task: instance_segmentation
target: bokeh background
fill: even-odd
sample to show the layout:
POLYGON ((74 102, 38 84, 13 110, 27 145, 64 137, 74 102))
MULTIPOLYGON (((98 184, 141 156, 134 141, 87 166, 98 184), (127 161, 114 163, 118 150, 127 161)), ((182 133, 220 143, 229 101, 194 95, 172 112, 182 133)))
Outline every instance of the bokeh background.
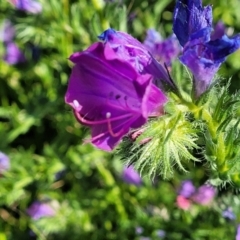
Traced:
MULTIPOLYGON (((89 137, 89 131, 76 121, 70 108, 63 102, 72 65, 67 58, 74 52, 83 50, 95 41, 100 33, 109 27, 130 33, 141 41, 143 41, 149 28, 155 28, 164 38, 172 34, 172 17, 175 1, 169 0, 117 0, 113 1, 91 0, 40 0, 38 5, 30 9, 20 9, 16 5, 19 1, 10 1, 0 0, 0 130, 0 156, 0 240, 25 240, 32 239, 47 240, 64 239, 77 240, 81 239, 98 240, 148 240, 152 239, 185 240, 202 240, 235 239, 240 218, 240 199, 237 191, 231 191, 226 188, 216 189, 214 195, 202 193, 201 197, 210 200, 206 205, 204 201, 194 201, 193 195, 199 193, 199 189, 207 180, 207 172, 197 165, 189 167, 189 173, 184 173, 176 169, 173 179, 163 180, 159 177, 150 180, 147 176, 140 176, 132 169, 126 169, 121 158, 115 152, 111 153, 100 151, 83 142, 89 137), (185 197, 181 190, 184 186, 184 180, 190 180, 195 187, 191 195, 185 197), (7 41, 5 27, 10 21, 16 32, 10 30, 11 39, 7 41), (19 52, 16 59, 16 46, 19 52)), ((240 32, 240 0, 213 0, 204 2, 204 4, 212 4, 215 24, 220 20, 225 24, 227 33, 231 35, 240 32)), ((240 50, 230 56, 219 72, 220 75, 227 78, 232 77, 232 91, 239 89, 240 67, 240 50)))

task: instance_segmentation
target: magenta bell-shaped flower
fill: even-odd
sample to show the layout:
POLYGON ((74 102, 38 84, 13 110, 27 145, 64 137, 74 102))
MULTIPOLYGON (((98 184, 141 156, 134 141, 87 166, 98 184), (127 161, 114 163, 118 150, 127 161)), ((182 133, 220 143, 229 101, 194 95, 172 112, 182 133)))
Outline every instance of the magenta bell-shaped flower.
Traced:
POLYGON ((149 74, 140 74, 136 68, 131 64, 129 58, 120 57, 109 45, 101 42, 97 42, 92 45, 85 51, 76 53, 70 56, 70 60, 75 64, 71 74, 67 91, 65 98, 66 103, 71 106, 78 121, 82 124, 91 127, 92 137, 91 142, 98 148, 108 151, 112 150, 121 139, 125 135, 129 132, 131 128, 137 129, 146 123, 148 116, 152 116, 161 115, 161 109, 168 99, 165 96, 152 82, 153 77, 149 74))

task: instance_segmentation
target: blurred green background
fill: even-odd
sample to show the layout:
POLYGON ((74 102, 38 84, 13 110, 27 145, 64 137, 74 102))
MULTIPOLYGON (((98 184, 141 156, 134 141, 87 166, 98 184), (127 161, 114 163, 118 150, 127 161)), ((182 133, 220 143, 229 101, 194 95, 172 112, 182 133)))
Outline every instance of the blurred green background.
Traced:
MULTIPOLYGON (((153 181, 144 176, 142 185, 138 186, 125 182, 122 176, 124 165, 120 158, 114 153, 107 153, 98 150, 87 144, 83 144, 84 139, 89 138, 89 132, 76 121, 70 108, 63 102, 72 65, 67 59, 72 53, 86 48, 97 39, 97 35, 110 26, 116 29, 129 32, 143 42, 148 28, 156 28, 165 38, 172 33, 172 17, 175 1, 167 0, 127 0, 123 1, 79 0, 42 0, 42 13, 33 14, 15 9, 8 1, 0 0, 0 24, 9 19, 16 28, 15 41, 26 57, 26 62, 9 66, 2 58, 6 51, 4 43, 0 42, 0 151, 9 156, 10 168, 0 176, 0 240, 54 239, 125 240, 139 239, 200 240, 235 239, 237 225, 240 221, 239 206, 240 201, 237 193, 221 189, 211 206, 201 206, 194 203, 191 210, 183 210, 176 206, 177 191, 182 180, 191 179, 197 187, 206 181, 204 171, 196 165, 188 174, 176 170, 174 179, 168 181, 157 178, 153 181), (27 214, 26 209, 36 200, 51 204, 56 213, 53 217, 45 217, 35 220, 27 214), (236 217, 231 221, 222 216, 222 211, 230 206, 234 209, 236 217)), ((240 32, 240 2, 236 0, 204 1, 204 4, 213 4, 214 21, 223 20, 229 34, 240 32)), ((231 55, 221 69, 220 74, 226 78, 233 77, 232 91, 239 87, 240 69, 240 50, 231 55)))

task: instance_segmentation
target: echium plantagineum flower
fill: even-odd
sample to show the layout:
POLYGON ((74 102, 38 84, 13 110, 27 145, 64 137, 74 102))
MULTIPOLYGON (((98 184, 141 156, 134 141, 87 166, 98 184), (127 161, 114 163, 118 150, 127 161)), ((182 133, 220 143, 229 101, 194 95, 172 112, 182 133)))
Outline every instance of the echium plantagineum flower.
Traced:
POLYGON ((240 240, 240 225, 239 223, 237 227, 237 231, 236 235, 235 240, 240 240))
POLYGON ((191 197, 196 190, 195 186, 193 185, 192 181, 188 180, 186 180, 182 182, 181 187, 179 190, 178 194, 186 198, 187 198, 191 197))
POLYGON ((5 44, 5 48, 6 52, 3 58, 3 60, 9 64, 10 65, 11 65, 26 61, 25 60, 25 58, 23 54, 16 44, 17 43, 11 42, 5 44))
MULTIPOLYGON (((96 146, 101 149, 108 151, 112 150, 115 146, 130 130, 139 128, 146 123, 149 116, 161 115, 161 107, 166 103, 167 99, 163 93, 152 83, 153 75, 140 73, 138 68, 131 63, 130 56, 123 51, 119 57, 119 52, 115 51, 112 45, 107 42, 96 42, 84 51, 76 53, 70 56, 70 59, 75 65, 72 70, 67 91, 65 98, 66 103, 71 106, 78 121, 83 124, 91 128, 92 137, 91 142, 96 146)), ((130 52, 131 44, 128 48, 130 52)), ((139 52, 141 50, 139 45, 139 52)))
POLYGON ((219 38, 215 38, 211 39, 212 25, 212 6, 202 7, 202 0, 178 0, 174 12, 174 19, 173 30, 180 43, 183 48, 183 53, 179 60, 190 69, 194 77, 195 96, 198 97, 207 90, 220 66, 226 59, 227 56, 240 48, 240 34, 230 38, 225 35, 220 35, 219 38))
POLYGON ((229 207, 225 209, 222 213, 222 215, 225 219, 232 220, 236 219, 236 216, 231 207, 229 207))
POLYGON ((178 192, 177 201, 177 206, 182 209, 187 210, 191 207, 192 203, 193 202, 194 202, 201 205, 207 205, 211 203, 216 194, 216 192, 215 188, 209 185, 203 185, 198 188, 196 188, 190 180, 185 180, 187 181, 183 181, 180 188, 178 192))
POLYGON ((17 45, 14 41, 15 33, 15 29, 11 22, 9 20, 5 20, 2 26, 1 25, 0 35, 0 39, 3 43, 5 48, 5 55, 4 53, 3 59, 4 61, 11 65, 26 61, 25 60, 25 58, 23 54, 17 45))
POLYGON ((26 211, 29 216, 34 220, 37 220, 44 217, 53 217, 56 213, 55 211, 50 204, 38 201, 34 201, 26 211))
POLYGON ((157 61, 143 44, 133 37, 125 32, 117 31, 111 28, 109 28, 97 37, 101 40, 108 44, 114 51, 118 57, 118 58, 128 62, 141 74, 146 74, 146 73, 150 74, 154 77, 156 84, 160 86, 166 84, 172 86, 174 86, 173 82, 171 81, 165 68, 162 64, 158 63, 157 61))
POLYGON ((147 32, 147 36, 143 43, 146 47, 151 53, 160 63, 165 64, 170 67, 173 60, 174 61, 180 53, 181 51, 181 47, 175 35, 173 34, 169 37, 167 39, 163 39, 159 33, 155 30, 150 28, 147 32))
POLYGON ((42 7, 41 3, 37 2, 39 1, 31 0, 9 0, 13 6, 14 5, 16 8, 16 9, 28 12, 33 14, 37 14, 42 12, 42 7))
POLYGON ((133 166, 128 166, 123 169, 122 178, 124 181, 130 184, 132 184, 138 186, 142 184, 142 180, 138 172, 136 172, 133 166))
POLYGON ((211 40, 215 40, 221 38, 225 33, 225 24, 224 26, 223 22, 219 21, 214 27, 214 29, 212 33, 211 34, 211 40))
POLYGON ((1 152, 0 153, 0 175, 7 171, 10 167, 10 163, 9 158, 7 155, 1 152))

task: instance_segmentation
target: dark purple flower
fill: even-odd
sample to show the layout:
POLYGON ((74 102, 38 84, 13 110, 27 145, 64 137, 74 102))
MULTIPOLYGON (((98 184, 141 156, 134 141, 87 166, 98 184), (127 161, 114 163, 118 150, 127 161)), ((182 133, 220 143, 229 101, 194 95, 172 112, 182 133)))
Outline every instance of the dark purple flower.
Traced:
POLYGON ((210 41, 210 36, 212 25, 212 6, 202 7, 202 0, 177 0, 174 12, 174 17, 173 30, 179 41, 182 47, 184 47, 186 43, 192 39, 192 37, 196 38, 199 34, 204 38, 204 41, 210 41), (200 33, 204 30, 205 34, 200 33))
POLYGON ((192 181, 188 180, 184 180, 186 181, 183 181, 180 188, 178 192, 178 194, 186 198, 190 198, 194 193, 196 190, 195 186, 193 185, 192 181))
POLYGON ((234 213, 231 208, 229 208, 225 209, 222 213, 222 216, 227 219, 232 220, 234 220, 236 217, 234 213))
POLYGON ((192 196, 192 200, 197 203, 203 205, 207 205, 212 201, 216 194, 216 189, 215 191, 214 187, 208 185, 204 185, 200 187, 199 187, 195 194, 192 196))
POLYGON ((55 215, 56 214, 54 210, 49 204, 37 201, 33 203, 26 211, 29 216, 31 216, 32 219, 37 220, 43 217, 51 217, 55 215))
POLYGON ((0 153, 0 175, 2 174, 10 168, 10 164, 9 157, 5 154, 1 152, 0 153))
POLYGON ((128 166, 130 167, 125 167, 122 174, 122 179, 126 182, 130 184, 137 185, 137 186, 141 185, 142 181, 142 180, 139 174, 134 170, 133 166, 128 166))
POLYGON ((240 240, 240 223, 237 228, 237 232, 235 240, 240 240))
POLYGON ((200 0, 188 0, 182 1, 178 0, 177 3, 174 14, 174 25, 173 29, 181 45, 184 47, 182 56, 180 57, 180 61, 190 69, 194 77, 195 96, 198 97, 207 90, 220 66, 226 59, 227 56, 237 50, 240 46, 240 35, 234 36, 233 38, 229 38, 225 35, 219 34, 220 38, 213 36, 211 41, 212 10, 210 6, 203 8, 200 0))
POLYGON ((155 58, 161 63, 164 64, 164 63, 168 66, 170 66, 172 61, 177 58, 181 50, 181 48, 177 39, 175 35, 174 34, 168 38, 164 40, 161 37, 154 29, 149 29, 147 32, 147 36, 144 42, 144 44, 155 58))
POLYGON ((91 142, 99 148, 107 151, 112 150, 117 143, 121 140, 123 136, 129 132, 131 128, 138 128, 146 123, 148 116, 153 115, 159 115, 159 111, 163 105, 167 100, 165 96, 156 86, 152 84, 152 76, 148 74, 140 75, 129 62, 129 59, 120 58, 108 44, 98 42, 90 46, 87 50, 71 55, 70 60, 75 63, 70 78, 67 92, 65 98, 66 103, 70 105, 73 109, 76 117, 80 123, 90 127, 92 131, 92 137, 91 142))
POLYGON ((173 86, 173 84, 169 78, 168 74, 165 68, 159 63, 157 61, 151 54, 144 45, 130 35, 126 33, 114 30, 110 28, 102 33, 99 37, 100 40, 102 40, 111 47, 118 56, 118 58, 122 60, 127 61, 141 74, 145 74, 147 73, 152 75, 155 79, 159 80, 159 83, 167 83, 173 86))
POLYGON ((3 23, 0 30, 0 41, 4 42, 4 43, 8 42, 12 42, 13 39, 15 35, 15 29, 11 22, 7 19, 3 22, 3 23))
POLYGON ((4 61, 11 65, 26 61, 25 60, 25 58, 23 54, 16 44, 14 42, 10 42, 3 45, 5 45, 5 52, 6 50, 4 57, 3 56, 4 61))
POLYGON ((38 2, 34 0, 10 0, 10 1, 17 9, 28 12, 34 14, 36 14, 42 12, 42 7, 41 3, 38 2))

